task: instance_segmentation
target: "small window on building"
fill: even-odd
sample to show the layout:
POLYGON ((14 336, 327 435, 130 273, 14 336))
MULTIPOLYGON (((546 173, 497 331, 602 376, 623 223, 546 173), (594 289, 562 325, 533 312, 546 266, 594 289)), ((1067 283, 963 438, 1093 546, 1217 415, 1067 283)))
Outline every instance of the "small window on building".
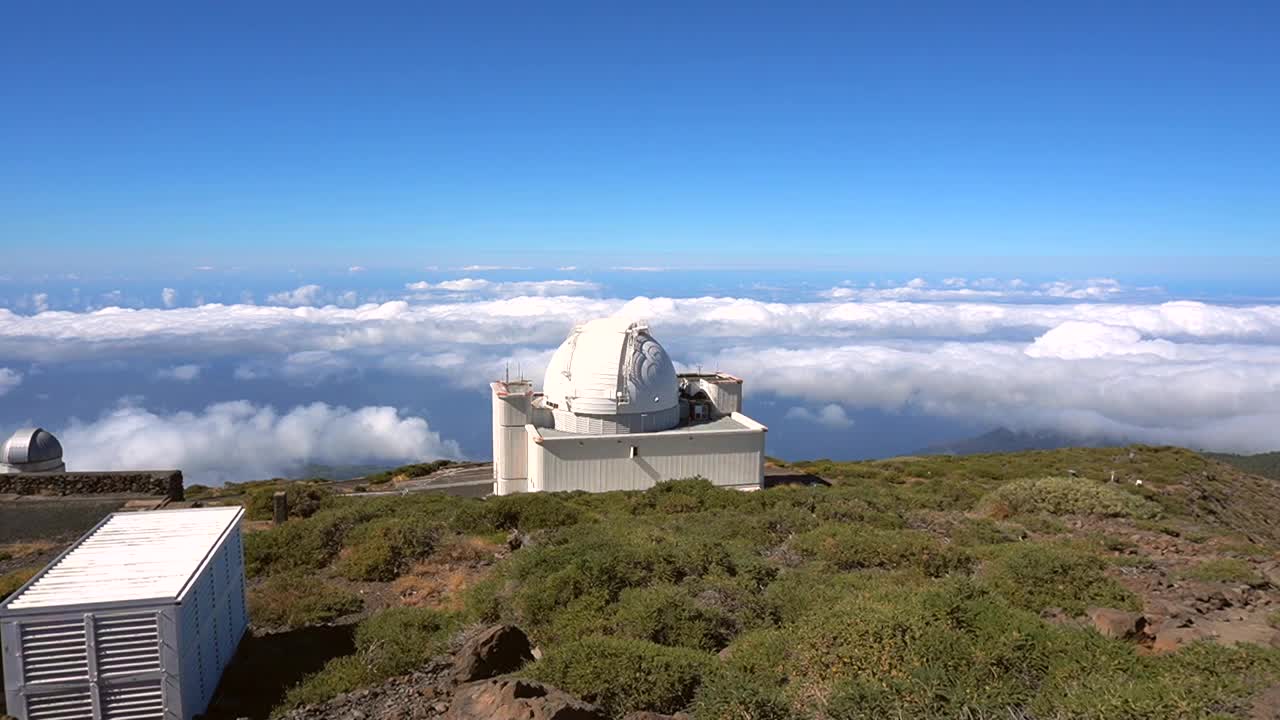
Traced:
POLYGON ((629 455, 630 458, 635 458, 639 456, 639 451, 637 446, 630 446, 629 455))

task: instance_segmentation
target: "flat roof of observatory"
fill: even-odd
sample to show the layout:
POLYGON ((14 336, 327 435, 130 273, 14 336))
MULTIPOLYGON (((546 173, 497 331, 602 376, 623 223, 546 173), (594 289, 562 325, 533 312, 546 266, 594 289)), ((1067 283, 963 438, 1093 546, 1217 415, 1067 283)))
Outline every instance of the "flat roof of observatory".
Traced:
POLYGON ((676 426, 666 430, 638 433, 600 434, 572 433, 545 427, 536 427, 537 432, 543 437, 552 438, 579 437, 597 439, 613 438, 620 439, 633 436, 644 437, 679 435, 695 433, 749 431, 760 429, 743 423, 731 416, 724 416, 713 420, 676 426))
POLYGON ((178 600, 190 582, 200 571, 223 537, 234 528, 245 511, 239 506, 228 507, 113 513, 36 576, 29 584, 0 605, 0 612, 113 602, 178 600))

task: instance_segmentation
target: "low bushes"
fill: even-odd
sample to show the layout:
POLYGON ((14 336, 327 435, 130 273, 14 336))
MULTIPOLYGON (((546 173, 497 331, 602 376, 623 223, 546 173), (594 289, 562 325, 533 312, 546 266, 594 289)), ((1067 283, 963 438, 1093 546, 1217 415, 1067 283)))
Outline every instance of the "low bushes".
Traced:
POLYGON ((609 715, 616 718, 633 711, 673 713, 689 705, 703 680, 715 667, 715 656, 688 649, 666 647, 642 640, 600 637, 590 637, 558 646, 543 659, 529 668, 528 674, 600 706, 609 715))
POLYGON ((256 625, 276 629, 289 629, 327 623, 340 617, 360 610, 364 604, 359 595, 330 581, 301 572, 292 572, 273 576, 258 586, 251 589, 247 595, 250 617, 256 625))
POLYGON ((540 493, 529 493, 486 498, 483 502, 469 504, 461 508, 454 522, 461 529, 472 532, 487 532, 517 529, 526 532, 536 530, 571 526, 582 520, 582 513, 559 495, 540 493))
POLYGON ((1092 606, 1140 609, 1137 599, 1113 580, 1105 576, 1106 562, 1097 556, 1062 545, 1043 543, 1026 542, 992 547, 979 575, 980 582, 1015 607, 1036 612, 1055 606, 1075 615, 1092 606))
POLYGON ((373 521, 358 527, 349 534, 336 566, 337 571, 345 577, 352 580, 390 582, 409 569, 413 562, 430 554, 442 531, 438 526, 424 522, 418 518, 394 516, 373 521))
POLYGON ((458 621, 452 616, 421 608, 391 608, 372 616, 360 623, 355 634, 356 653, 330 660, 322 670, 306 678, 287 693, 284 706, 289 707, 324 701, 339 694, 375 683, 384 679, 409 672, 447 650, 452 636, 459 629, 458 621))
POLYGON ((682 589, 672 585, 660 585, 644 588, 635 588, 624 590, 612 610, 609 625, 615 635, 650 641, 662 645, 684 647, 706 651, 716 651, 726 646, 737 631, 737 622, 729 613, 699 602, 682 589))
POLYGON ((857 717, 950 717, 995 715, 1029 701, 1049 667, 1041 644, 1048 630, 1036 617, 1011 609, 967 579, 950 579, 923 591, 898 589, 893 583, 879 583, 806 617, 790 628, 788 692, 806 716, 857 717))
POLYGON ((1247 584, 1258 585, 1265 581, 1248 561, 1232 558, 1215 558, 1201 562, 1181 573, 1182 577, 1208 582, 1247 584))
POLYGON ((366 476, 362 479, 371 484, 384 484, 390 482, 396 478, 402 476, 409 478, 427 476, 454 463, 450 460, 437 460, 432 462, 406 465, 366 476))
POLYGON ((881 530, 854 525, 823 525, 794 539, 793 547, 806 556, 825 561, 842 571, 872 568, 890 569, 904 567, 913 567, 931 576, 941 576, 954 571, 965 571, 972 563, 972 559, 965 553, 953 547, 944 546, 926 534, 911 530, 881 530))
POLYGON ((272 485, 256 488, 250 491, 244 504, 248 518, 252 520, 272 520, 274 515, 274 494, 283 490, 286 494, 288 516, 292 518, 304 518, 311 517, 323 507, 325 500, 334 494, 334 489, 326 484, 305 482, 291 482, 280 486, 272 485))
POLYGON ((1113 486, 1086 479, 1069 477, 1045 477, 1047 478, 1015 480, 997 488, 982 499, 980 506, 995 518, 1002 519, 1017 514, 1042 512, 1057 515, 1069 514, 1152 519, 1160 515, 1160 507, 1146 499, 1113 486))

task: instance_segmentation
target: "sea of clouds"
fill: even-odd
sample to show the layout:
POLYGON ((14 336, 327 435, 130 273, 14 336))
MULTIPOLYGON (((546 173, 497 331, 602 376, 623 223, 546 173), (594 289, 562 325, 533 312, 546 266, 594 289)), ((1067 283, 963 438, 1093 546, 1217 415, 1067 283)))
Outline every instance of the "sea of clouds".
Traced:
MULTIPOLYGON (((366 302, 310 284, 271 295, 266 304, 174 305, 178 291, 166 287, 156 308, 18 313, 0 308, 0 396, 27 381, 34 367, 47 376, 62 362, 168 360, 155 382, 199 383, 208 359, 231 359, 238 379, 278 378, 285 383, 319 383, 337 374, 372 369, 435 379, 454 387, 480 389, 513 366, 539 378, 551 351, 575 323, 612 314, 647 321, 682 368, 722 369, 746 378, 748 392, 769 392, 793 406, 787 420, 851 429, 850 414, 867 409, 967 418, 1018 429, 1052 430, 1247 452, 1277 449, 1280 440, 1280 305, 1239 306, 1169 299, 1109 280, 1031 285, 1019 281, 915 280, 894 287, 842 284, 782 302, 746 297, 609 297, 598 283, 574 280, 510 281, 462 278, 406 284, 392 301, 366 302)), ((176 466, 207 472, 254 457, 265 475, 292 462, 413 459, 460 456, 457 446, 423 421, 390 407, 347 408, 313 405, 277 411, 244 398, 227 398, 198 412, 162 414, 127 402, 95 419, 75 422, 64 435, 85 467, 176 466), (128 445, 143 430, 164 440, 145 448, 128 445)))

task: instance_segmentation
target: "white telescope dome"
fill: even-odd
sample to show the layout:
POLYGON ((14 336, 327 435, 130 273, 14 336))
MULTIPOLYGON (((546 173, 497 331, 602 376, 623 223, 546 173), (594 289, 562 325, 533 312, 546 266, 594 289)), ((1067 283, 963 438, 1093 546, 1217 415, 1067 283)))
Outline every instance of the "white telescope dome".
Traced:
POLYGON ((663 347, 651 334, 645 324, 620 318, 602 318, 577 326, 552 356, 545 375, 543 387, 544 401, 553 411, 556 429, 571 432, 600 434, 656 431, 674 427, 679 421, 678 381, 673 363, 663 347))

